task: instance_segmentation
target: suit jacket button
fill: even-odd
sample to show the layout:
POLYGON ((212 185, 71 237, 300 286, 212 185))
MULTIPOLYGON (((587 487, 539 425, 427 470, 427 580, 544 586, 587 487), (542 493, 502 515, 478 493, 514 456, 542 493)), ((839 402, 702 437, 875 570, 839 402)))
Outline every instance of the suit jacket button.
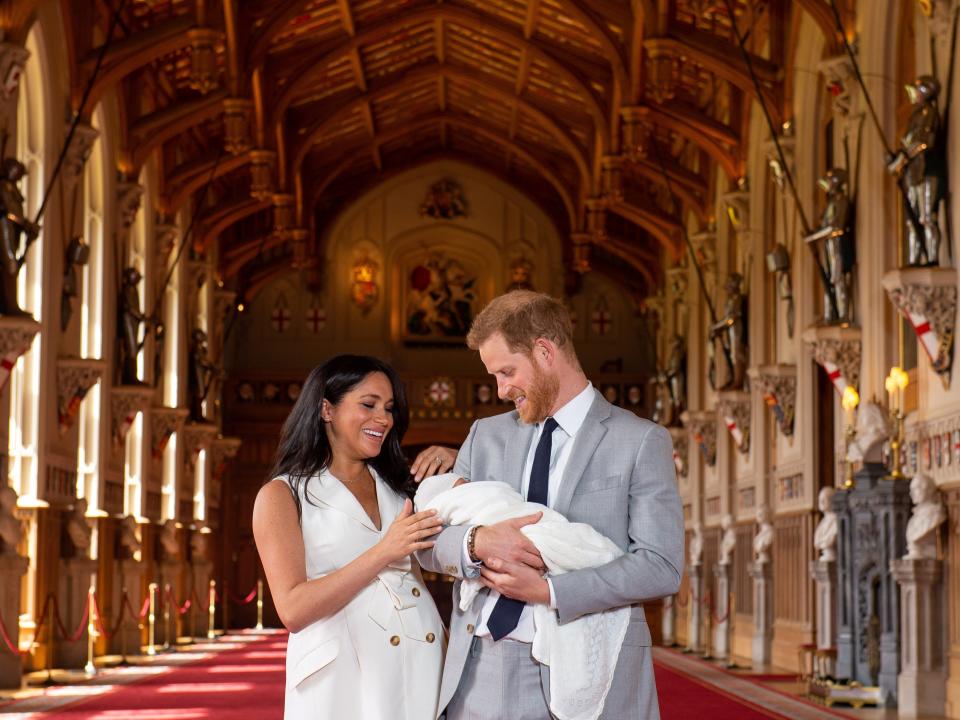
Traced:
POLYGON ((412 595, 415 597, 419 597, 421 593, 420 594, 420 590, 417 588, 415 586, 412 590, 412 595))
POLYGON ((470 624, 468 624, 466 628, 468 634, 473 634, 474 630, 474 625, 470 624))
POLYGON ((427 643, 433 643, 435 639, 435 637, 434 633, 427 633, 426 638, 425 637, 427 643))
POLYGON ((390 644, 394 646, 398 646, 400 642, 400 640, 399 636, 395 635, 390 638, 390 644))

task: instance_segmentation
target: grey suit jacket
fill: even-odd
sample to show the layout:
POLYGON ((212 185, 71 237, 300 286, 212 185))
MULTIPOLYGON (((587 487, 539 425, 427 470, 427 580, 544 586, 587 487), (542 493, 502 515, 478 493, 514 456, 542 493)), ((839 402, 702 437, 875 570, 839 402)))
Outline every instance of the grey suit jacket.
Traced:
MULTIPOLYGON (((672 595, 679 590, 684 558, 684 528, 672 453, 672 441, 667 429, 610 404, 595 390, 595 399, 576 438, 553 508, 573 522, 587 522, 626 551, 625 555, 603 566, 552 576, 559 623, 566 623, 583 615, 623 606, 635 606, 606 708, 646 706, 650 700, 656 708, 656 690, 649 658, 650 634, 640 603, 672 595)), ((473 481, 502 480, 520 491, 524 463, 534 435, 534 426, 522 423, 516 411, 476 421, 458 455, 454 471, 473 481)), ((454 607, 438 708, 443 711, 457 689, 482 605, 481 597, 466 614, 458 609, 459 579, 454 586, 454 607)), ((463 578, 462 551, 465 527, 448 527, 439 535, 435 547, 418 555, 423 568, 463 578)))

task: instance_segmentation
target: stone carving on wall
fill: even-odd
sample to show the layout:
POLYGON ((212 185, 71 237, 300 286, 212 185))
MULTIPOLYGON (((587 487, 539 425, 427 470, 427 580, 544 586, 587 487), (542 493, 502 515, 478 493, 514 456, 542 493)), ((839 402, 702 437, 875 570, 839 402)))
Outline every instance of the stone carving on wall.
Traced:
POLYGON ((712 467, 716 464, 716 414, 712 411, 698 411, 696 412, 685 412, 681 417, 683 423, 690 433, 692 438, 698 445, 703 455, 707 466, 712 467))
POLYGON ((768 406, 772 409, 781 433, 786 437, 792 437, 794 429, 794 424, 796 401, 796 365, 775 365, 773 366, 763 366, 755 370, 750 370, 751 388, 759 392, 768 406))
POLYGON ((824 77, 827 89, 831 97, 831 105, 834 118, 840 122, 842 135, 849 136, 861 117, 860 99, 861 93, 856 77, 854 67, 848 55, 844 53, 821 61, 818 65, 818 70, 824 77))
POLYGON ((155 250, 157 255, 158 265, 165 268, 167 265, 167 259, 176 246, 179 235, 179 229, 175 224, 163 222, 157 222, 154 226, 154 238, 155 250))
POLYGON ((650 107, 642 106, 625 106, 621 108, 623 144, 624 153, 632 162, 647 157, 649 147, 652 140, 652 130, 649 118, 650 114, 650 107))
POLYGON ((941 88, 940 83, 934 76, 922 75, 906 88, 913 108, 897 152, 888 161, 887 170, 897 178, 903 199, 907 248, 907 265, 914 267, 938 266, 942 232, 939 215, 942 201, 947 195, 947 179, 945 135, 937 101, 941 88))
POLYGON ((120 370, 119 379, 121 385, 134 386, 144 384, 138 377, 137 366, 137 358, 146 341, 146 332, 141 338, 141 325, 152 321, 141 308, 141 303, 139 286, 142 280, 142 275, 136 267, 131 266, 123 270, 122 285, 120 289, 117 318, 118 324, 118 341, 120 360, 120 370))
POLYGON ((855 388, 859 386, 859 376, 862 352, 859 329, 850 327, 810 327, 803 334, 803 339, 808 346, 814 359, 825 371, 838 393, 842 396, 847 385, 851 385, 855 388))
POLYGON ((910 481, 910 496, 914 506, 906 527, 907 554, 903 557, 913 559, 937 559, 937 530, 947 519, 946 509, 939 497, 939 492, 931 479, 924 475, 917 475, 910 481))
POLYGON ((217 367, 210 361, 206 333, 197 327, 191 334, 188 362, 188 390, 190 419, 196 422, 204 421, 203 404, 208 395, 210 385, 218 371, 217 367))
MULTIPOLYGON (((87 123, 79 122, 75 127, 73 136, 67 149, 62 168, 62 174, 68 193, 76 188, 77 184, 82 177, 85 164, 88 159, 96 141, 100 135, 99 131, 87 123)), ((68 132, 72 123, 67 123, 67 132, 68 132)))
POLYGON ((172 434, 181 432, 190 410, 184 408, 152 407, 150 415, 151 421, 151 444, 152 454, 155 459, 160 459, 172 434))
POLYGON ((204 562, 209 560, 209 540, 210 530, 204 527, 200 527, 192 531, 190 537, 190 558, 191 562, 204 562))
POLYGON ((176 522, 172 519, 167 519, 162 525, 158 535, 160 555, 161 561, 168 562, 174 562, 180 560, 181 553, 179 540, 177 536, 177 529, 176 522))
POLYGON ((603 157, 601 161, 601 183, 604 199, 608 202, 616 203, 623 199, 622 173, 623 171, 623 157, 619 155, 609 155, 603 157))
POLYGON ((0 487, 0 556, 6 556, 17 555, 17 547, 20 541, 23 529, 20 520, 16 517, 17 503, 18 496, 12 487, 4 485, 0 487))
POLYGON ((255 199, 264 202, 269 201, 273 195, 274 185, 274 170, 277 155, 275 151, 262 149, 255 149, 250 151, 251 196, 255 199))
POLYGON ((724 566, 729 566, 733 561, 733 554, 736 544, 736 533, 733 527, 733 516, 728 513, 723 516, 721 520, 721 526, 722 532, 719 550, 719 555, 718 564, 724 566))
POLYGON ((24 47, 0 41, 0 109, 4 115, 12 112, 16 105, 19 94, 19 84, 29 53, 24 47))
POLYGON ((950 268, 906 269, 887 273, 881 281, 895 307, 909 321, 933 367, 940 377, 945 388, 949 386, 953 355, 956 310, 957 306, 957 271, 950 268))
POLYGON ((532 279, 534 269, 534 265, 525 255, 521 253, 512 258, 509 268, 509 281, 506 287, 506 291, 519 290, 534 290, 532 279))
POLYGON ((835 493, 835 488, 830 486, 821 488, 818 498, 818 507, 822 516, 815 529, 814 536, 814 546, 819 552, 819 561, 834 561, 836 557, 835 549, 838 531, 837 514, 832 508, 832 500, 835 493))
POLYGON ((59 429, 61 434, 65 433, 74 423, 81 403, 88 392, 101 378, 105 368, 105 361, 87 358, 59 358, 57 365, 58 403, 58 415, 59 429))
POLYGON ((87 264, 89 257, 89 247, 80 236, 74 236, 68 244, 64 254, 64 272, 62 280, 60 315, 60 321, 61 333, 66 331, 72 316, 73 306, 73 299, 79 295, 79 284, 77 276, 77 269, 87 264))
POLYGON ((116 205, 118 222, 117 229, 118 239, 121 245, 125 245, 128 239, 130 230, 134 222, 145 191, 143 186, 137 183, 121 182, 116 186, 116 205))
POLYGON ((216 47, 221 40, 221 33, 211 28, 203 27, 196 27, 186 31, 191 48, 189 84, 191 88, 205 95, 217 88, 219 84, 218 78, 219 70, 216 47))
POLYGON ((146 410, 154 393, 153 388, 146 386, 114 386, 111 390, 111 412, 112 434, 115 445, 119 446, 124 440, 136 417, 137 413, 146 410))
POLYGON ((720 398, 717 403, 717 412, 723 420, 740 453, 745 454, 749 452, 750 442, 751 406, 749 394, 734 391, 721 393, 720 398))
POLYGON ((185 458, 189 466, 193 467, 196 457, 201 450, 209 449, 217 436, 217 430, 216 426, 210 423, 198 423, 188 422, 183 427, 181 432, 183 437, 185 458))
POLYGON ((250 150, 252 143, 250 128, 250 121, 253 108, 253 102, 247 98, 230 97, 223 100, 224 110, 224 149, 232 155, 240 155, 250 150))
POLYGON ((691 528, 691 534, 689 546, 689 562, 690 566, 698 566, 702 564, 703 546, 703 529, 701 521, 693 521, 691 528))
POLYGON ((673 427, 669 429, 673 443, 673 457, 676 470, 679 477, 686 478, 688 474, 689 440, 689 434, 683 427, 673 427))
POLYGON ((242 443, 241 438, 231 437, 216 437, 211 443, 210 451, 211 465, 211 474, 215 480, 221 479, 225 470, 229 460, 235 458, 242 443))
POLYGON ((756 521, 758 526, 758 530, 753 539, 753 546, 754 560, 758 563, 766 563, 770 562, 769 552, 774 540, 774 528, 770 522, 769 509, 765 504, 761 504, 757 509, 756 514, 756 521))
POLYGON ((40 329, 40 324, 30 317, 0 317, 0 392, 9 378, 10 372, 19 357, 29 350, 35 336, 40 329))

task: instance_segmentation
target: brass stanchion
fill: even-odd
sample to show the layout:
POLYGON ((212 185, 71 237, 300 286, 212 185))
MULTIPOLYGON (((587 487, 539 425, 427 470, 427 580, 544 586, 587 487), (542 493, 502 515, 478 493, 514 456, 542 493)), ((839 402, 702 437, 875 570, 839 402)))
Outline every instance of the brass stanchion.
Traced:
POLYGON ((262 579, 257 579, 257 619, 256 630, 261 631, 263 630, 263 583, 262 579))
POLYGON ((172 593, 172 589, 170 583, 166 583, 164 587, 163 620, 164 618, 164 640, 163 651, 169 651, 171 647, 170 636, 171 629, 170 626, 170 608, 171 604, 177 605, 172 593))
POLYGON ((118 629, 120 636, 120 646, 121 658, 117 665, 123 667, 129 666, 126 650, 126 638, 125 629, 126 621, 125 617, 126 605, 128 601, 128 591, 124 586, 121 593, 120 612, 120 621, 118 629))
POLYGON ((155 633, 156 613, 156 598, 159 587, 157 583, 150 583, 148 588, 149 596, 148 631, 148 644, 146 654, 152 656, 157 654, 155 633))
POLYGON ((87 641, 88 651, 87 661, 84 667, 85 675, 92 676, 96 675, 97 671, 94 661, 94 645, 95 639, 98 635, 96 624, 97 619, 94 598, 95 589, 92 585, 88 590, 88 622, 87 629, 88 637, 87 641))
POLYGON ((230 602, 228 586, 225 581, 223 584, 224 592, 224 602, 222 606, 222 624, 223 632, 226 633, 229 631, 229 610, 230 602))
POLYGON ((215 628, 216 594, 216 581, 212 579, 209 582, 208 617, 208 624, 207 639, 212 640, 216 639, 215 628))

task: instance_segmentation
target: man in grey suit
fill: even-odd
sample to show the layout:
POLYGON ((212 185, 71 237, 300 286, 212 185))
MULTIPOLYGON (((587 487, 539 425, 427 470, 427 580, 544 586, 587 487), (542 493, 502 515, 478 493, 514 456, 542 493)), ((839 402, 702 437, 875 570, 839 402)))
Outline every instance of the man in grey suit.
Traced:
MULTIPOLYGON (((641 603, 677 593, 684 558, 682 509, 677 491, 670 435, 664 428, 610 404, 587 380, 574 351, 569 313, 559 301, 542 294, 521 290, 497 297, 476 317, 467 340, 497 381, 499 397, 515 402, 515 411, 476 421, 457 456, 453 471, 472 481, 504 480, 529 499, 552 507, 573 522, 588 523, 619 545, 626 553, 607 565, 547 577, 537 548, 519 531, 522 525, 537 521, 537 515, 486 526, 450 526, 438 535, 435 547, 419 555, 423 567, 460 578, 481 576, 487 589, 466 613, 454 605, 439 704, 449 720, 545 720, 549 718, 549 669, 532 658, 533 619, 530 604, 545 604, 554 609, 561 624, 591 613, 632 605, 631 619, 601 718, 608 720, 647 720, 660 717, 650 648, 651 638, 641 603)), ((434 447, 418 456, 413 472, 421 477, 431 462, 444 466, 441 450, 434 447)))

